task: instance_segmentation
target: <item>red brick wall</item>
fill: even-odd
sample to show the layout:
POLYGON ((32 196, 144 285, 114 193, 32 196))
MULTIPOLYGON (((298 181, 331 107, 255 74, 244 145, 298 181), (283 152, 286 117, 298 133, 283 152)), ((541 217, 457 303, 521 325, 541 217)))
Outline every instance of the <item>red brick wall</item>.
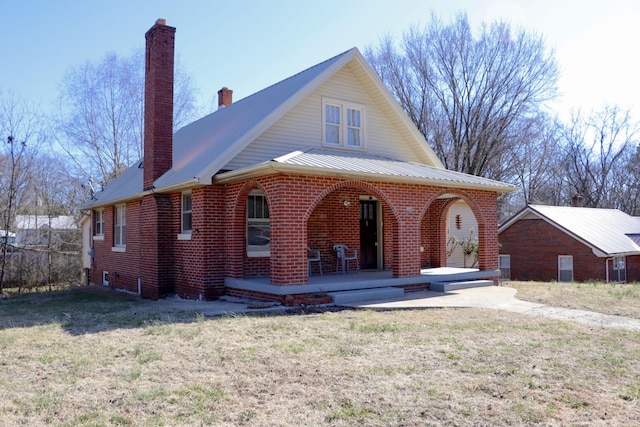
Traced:
POLYGON ((605 280, 606 272, 605 259, 596 257, 590 248, 541 219, 527 219, 518 221, 501 233, 499 237, 501 246, 500 254, 510 254, 511 272, 511 280, 518 280, 554 281, 558 279, 558 255, 573 255, 574 281, 605 280))
POLYGON ((111 206, 104 209, 104 240, 94 240, 94 266, 91 277, 92 283, 102 283, 102 273, 105 271, 109 273, 109 282, 110 286, 137 293, 137 280, 140 275, 140 265, 139 261, 140 241, 138 229, 140 217, 140 201, 126 203, 126 217, 127 221, 126 238, 126 252, 115 252, 111 250, 114 245, 114 220, 115 208, 111 206))
MULTIPOLYGON (((117 268, 116 286, 131 290, 137 290, 137 278, 141 277, 143 296, 155 299, 172 291, 185 298, 213 299, 224 293, 224 277, 241 278, 268 276, 274 285, 307 284, 307 246, 321 250, 324 272, 335 271, 334 243, 343 243, 354 248, 359 248, 359 196, 374 196, 383 207, 383 245, 384 269, 393 269, 394 277, 418 276, 421 265, 446 265, 446 210, 453 199, 438 199, 439 195, 453 190, 426 186, 377 182, 348 181, 327 177, 305 177, 282 175, 272 175, 245 182, 208 186, 192 190, 193 231, 190 240, 179 241, 181 210, 181 193, 145 196, 142 201, 130 202, 127 206, 127 253, 111 253, 113 237, 113 208, 105 209, 105 242, 96 242, 96 266, 93 281, 99 283, 101 270, 113 271, 117 268), (246 254, 246 202, 249 192, 257 187, 265 193, 269 205, 271 222, 271 257, 248 258, 246 254), (141 218, 152 219, 151 223, 140 222, 141 218), (349 200, 350 206, 344 206, 343 200, 349 200)), ((497 219, 495 193, 465 190, 458 193, 473 209, 479 224, 480 246, 488 242, 496 247, 481 250, 480 269, 497 268, 497 219)))

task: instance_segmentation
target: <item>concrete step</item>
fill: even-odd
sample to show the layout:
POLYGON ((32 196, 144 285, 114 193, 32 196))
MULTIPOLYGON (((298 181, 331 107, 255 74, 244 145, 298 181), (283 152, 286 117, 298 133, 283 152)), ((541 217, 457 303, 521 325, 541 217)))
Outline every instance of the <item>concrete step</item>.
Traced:
POLYGON ((337 305, 363 301, 387 299, 396 298, 404 295, 404 290, 400 288, 390 287, 381 287, 381 288, 350 290, 343 291, 329 292, 327 294, 333 298, 333 303, 337 305))
POLYGON ((430 283, 429 291, 437 292, 445 292, 455 290, 478 287, 491 286, 494 284, 492 280, 472 280, 470 281, 465 281, 443 282, 434 282, 430 283))

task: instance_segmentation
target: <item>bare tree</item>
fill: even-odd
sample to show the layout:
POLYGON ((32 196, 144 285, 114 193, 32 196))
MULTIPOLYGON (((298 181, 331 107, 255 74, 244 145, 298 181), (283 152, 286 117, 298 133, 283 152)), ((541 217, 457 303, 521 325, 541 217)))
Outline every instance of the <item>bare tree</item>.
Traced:
POLYGON ((633 121, 629 111, 622 110, 615 106, 606 106, 602 110, 591 113, 587 118, 579 111, 574 113, 569 124, 563 130, 561 136, 564 149, 564 176, 571 191, 579 193, 583 196, 584 206, 602 208, 622 208, 626 203, 631 191, 637 193, 638 175, 628 173, 634 171, 637 153, 639 124, 633 121))
POLYGON ((399 50, 391 38, 383 38, 378 47, 365 49, 366 57, 428 141, 448 169, 502 180, 509 165, 505 160, 509 151, 523 144, 529 136, 523 129, 540 114, 545 102, 555 97, 558 71, 553 52, 547 50, 542 37, 523 31, 513 32, 509 24, 496 22, 481 27, 476 38, 470 27, 466 14, 459 14, 451 24, 444 24, 433 14, 430 25, 423 29, 413 28, 404 35, 399 50))
MULTIPOLYGON (((144 60, 143 50, 125 58, 115 53, 108 53, 97 63, 88 62, 83 65, 69 69, 60 85, 58 123, 59 131, 58 143, 67 152, 74 163, 83 170, 86 177, 93 177, 104 185, 120 174, 143 155, 144 60)), ((178 64, 176 74, 175 91, 174 128, 179 128, 191 119, 196 112, 195 98, 196 90, 189 75, 178 64)))
POLYGON ((36 108, 30 107, 12 93, 6 93, 0 92, 0 133, 7 136, 0 146, 0 197, 1 201, 0 210, 0 226, 5 230, 5 238, 1 245, 0 264, 0 292, 3 288, 7 263, 9 232, 12 227, 15 218, 15 214, 25 194, 28 182, 28 174, 33 158, 35 148, 30 147, 28 143, 35 147, 41 141, 37 126, 40 122, 40 116, 36 108))

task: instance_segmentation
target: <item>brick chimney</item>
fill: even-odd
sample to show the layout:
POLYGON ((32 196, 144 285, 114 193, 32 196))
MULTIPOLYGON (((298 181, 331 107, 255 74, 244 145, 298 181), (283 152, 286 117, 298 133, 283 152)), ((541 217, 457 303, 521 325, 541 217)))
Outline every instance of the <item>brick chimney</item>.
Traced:
POLYGON ((584 201, 583 197, 580 193, 576 193, 572 198, 572 207, 584 207, 584 201))
POLYGON ((176 29, 166 25, 165 19, 158 19, 146 34, 145 85, 144 118, 144 170, 143 189, 148 190, 154 187, 152 183, 172 167, 173 107, 174 61, 174 45, 176 29))
POLYGON ((226 107, 232 104, 232 97, 233 91, 227 88, 228 87, 222 87, 218 92, 218 109, 226 107))

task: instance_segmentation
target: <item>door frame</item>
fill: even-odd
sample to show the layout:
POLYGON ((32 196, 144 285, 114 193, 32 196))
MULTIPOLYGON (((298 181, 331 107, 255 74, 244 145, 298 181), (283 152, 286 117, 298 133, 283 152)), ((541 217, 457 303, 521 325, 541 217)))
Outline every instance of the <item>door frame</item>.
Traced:
MULTIPOLYGON (((382 205, 379 201, 375 196, 367 195, 359 195, 359 201, 375 202, 376 226, 377 239, 376 244, 377 270, 384 270, 384 253, 383 246, 384 248, 383 235, 383 210, 382 205)), ((358 233, 361 233, 360 229, 358 233)))

